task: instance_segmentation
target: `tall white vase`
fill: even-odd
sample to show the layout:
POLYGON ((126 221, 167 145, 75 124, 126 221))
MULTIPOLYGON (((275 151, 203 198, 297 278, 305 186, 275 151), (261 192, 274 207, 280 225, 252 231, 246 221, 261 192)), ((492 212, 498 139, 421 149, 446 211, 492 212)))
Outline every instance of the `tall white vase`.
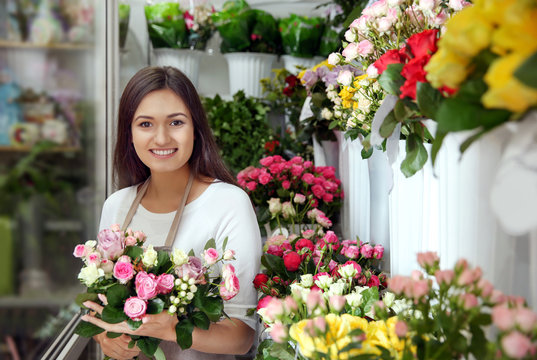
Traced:
POLYGON ((310 58, 306 58, 289 55, 282 55, 281 57, 283 61, 285 69, 291 73, 297 75, 301 70, 297 66, 303 67, 307 69, 311 68, 320 62, 324 60, 323 58, 318 56, 310 58))
POLYGON ((260 82, 260 78, 270 77, 273 63, 277 60, 277 56, 273 54, 242 52, 224 54, 228 64, 230 85, 230 95, 235 94, 238 90, 243 90, 247 96, 261 97, 262 93, 262 88, 260 82))
POLYGON ((198 88, 199 66, 201 58, 204 52, 198 50, 182 49, 162 48, 158 48, 153 50, 152 64, 159 66, 172 66, 177 68, 183 72, 191 81, 196 88, 198 88))
POLYGON ((322 140, 318 142, 314 135, 313 138, 314 162, 315 166, 333 166, 336 170, 336 176, 339 177, 339 146, 338 141, 322 140))

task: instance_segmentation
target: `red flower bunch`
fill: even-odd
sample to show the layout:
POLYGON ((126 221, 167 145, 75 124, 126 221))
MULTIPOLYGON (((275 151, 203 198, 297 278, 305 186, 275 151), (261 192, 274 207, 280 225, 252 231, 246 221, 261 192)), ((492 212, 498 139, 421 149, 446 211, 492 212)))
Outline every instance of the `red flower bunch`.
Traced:
MULTIPOLYGON (((379 75, 383 73, 390 64, 403 64, 401 75, 405 80, 404 84, 400 87, 400 99, 407 97, 416 100, 416 86, 418 82, 428 82, 426 78, 426 72, 424 68, 429 61, 432 55, 437 51, 438 29, 431 29, 413 35, 406 40, 406 45, 400 49, 390 50, 381 56, 374 64, 375 67, 378 71, 379 75)), ((455 90, 446 87, 440 91, 451 93, 455 90)))
POLYGON ((297 76, 293 75, 290 75, 285 78, 285 82, 287 85, 283 90, 284 95, 291 97, 294 92, 297 85, 301 83, 298 80, 297 76))
POLYGON ((265 157, 260 160, 261 167, 248 167, 241 171, 237 176, 238 183, 250 196, 258 212, 258 221, 263 224, 269 221, 275 211, 269 211, 269 204, 274 203, 274 199, 281 199, 284 203, 279 206, 287 206, 286 202, 292 200, 301 207, 294 210, 298 213, 307 208, 318 208, 328 219, 339 210, 343 196, 340 180, 335 177, 335 168, 323 166, 317 167, 310 161, 306 161, 302 158, 297 156, 287 161, 279 155, 265 157))
POLYGON ((253 282, 255 288, 265 295, 276 297, 283 297, 290 294, 292 290, 290 284, 299 283, 302 287, 324 291, 329 290, 331 284, 335 283, 340 279, 347 279, 346 283, 350 289, 359 286, 386 288, 387 277, 378 268, 378 261, 383 258, 384 250, 382 245, 375 246, 356 240, 346 240, 340 241, 334 231, 328 231, 322 236, 316 236, 315 230, 305 230, 299 235, 293 234, 288 237, 281 235, 277 235, 268 239, 264 246, 264 252, 261 261, 265 269, 264 273, 257 274, 253 282))

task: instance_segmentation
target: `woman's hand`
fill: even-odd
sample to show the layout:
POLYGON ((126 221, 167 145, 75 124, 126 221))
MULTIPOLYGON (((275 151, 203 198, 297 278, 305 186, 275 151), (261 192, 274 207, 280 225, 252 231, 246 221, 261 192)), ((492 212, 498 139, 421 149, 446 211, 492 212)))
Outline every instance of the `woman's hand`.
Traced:
POLYGON ((138 347, 129 348, 128 345, 132 339, 127 335, 122 335, 116 338, 111 338, 107 337, 105 332, 104 332, 93 337, 99 344, 104 354, 114 359, 121 360, 126 360, 131 359, 139 355, 140 351, 138 347))
MULTIPOLYGON (((159 314, 150 315, 148 314, 142 318, 142 324, 138 329, 132 330, 129 326, 126 321, 115 324, 110 324, 96 317, 92 314, 85 315, 80 319, 91 323, 102 328, 106 331, 143 336, 158 338, 163 340, 172 341, 176 341, 175 328, 178 321, 177 316, 168 314, 165 310, 159 314)), ((104 307, 91 301, 87 301, 82 304, 96 313, 101 314, 104 307)))

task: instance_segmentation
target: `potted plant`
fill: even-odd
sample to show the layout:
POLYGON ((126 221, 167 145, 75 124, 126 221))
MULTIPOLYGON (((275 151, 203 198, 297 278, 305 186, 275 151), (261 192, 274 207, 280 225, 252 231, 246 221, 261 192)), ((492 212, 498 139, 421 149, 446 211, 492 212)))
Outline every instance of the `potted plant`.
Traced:
POLYGON ((273 64, 276 59, 281 47, 281 41, 276 20, 271 14, 261 10, 251 9, 245 0, 231 0, 224 3, 222 10, 213 14, 213 20, 222 39, 221 50, 228 62, 230 81, 230 93, 233 94, 242 89, 249 96, 261 97, 260 79, 269 76, 273 64))

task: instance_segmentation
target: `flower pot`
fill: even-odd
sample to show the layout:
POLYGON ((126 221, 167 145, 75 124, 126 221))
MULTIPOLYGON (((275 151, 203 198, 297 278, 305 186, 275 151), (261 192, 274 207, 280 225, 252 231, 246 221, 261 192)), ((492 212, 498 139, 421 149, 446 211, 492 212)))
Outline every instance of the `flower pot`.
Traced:
POLYGON ((260 78, 270 77, 273 63, 277 60, 277 56, 273 54, 242 52, 224 54, 228 64, 229 74, 229 80, 230 94, 232 95, 242 89, 247 96, 261 97, 262 93, 262 88, 260 82, 260 78))
POLYGON ((344 192, 343 204, 341 210, 341 231, 345 239, 355 239, 356 236, 365 241, 370 238, 370 202, 368 162, 361 157, 362 146, 359 140, 353 141, 345 138, 342 132, 337 131, 335 132, 339 145, 339 163, 340 179, 342 183, 342 188, 344 192))
POLYGON ((282 55, 281 57, 283 61, 285 69, 291 73, 296 75, 302 71, 297 66, 305 67, 303 68, 307 69, 311 68, 320 62, 324 60, 323 58, 318 56, 310 58, 306 58, 289 55, 282 55))
POLYGON ((313 138, 314 162, 316 166, 333 166, 336 170, 336 176, 339 176, 338 172, 339 164, 339 146, 338 141, 322 140, 318 142, 314 135, 313 138))
POLYGON ((159 66, 172 66, 177 68, 183 72, 191 81, 195 87, 198 87, 199 66, 201 58, 204 52, 198 50, 163 48, 158 48, 153 50, 153 55, 152 64, 159 66))

